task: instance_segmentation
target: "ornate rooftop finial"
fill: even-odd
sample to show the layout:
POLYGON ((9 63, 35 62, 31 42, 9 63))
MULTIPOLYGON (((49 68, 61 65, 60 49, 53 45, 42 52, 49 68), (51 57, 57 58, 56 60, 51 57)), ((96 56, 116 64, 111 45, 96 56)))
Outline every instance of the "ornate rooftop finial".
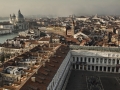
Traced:
POLYGON ((18 12, 19 13, 21 13, 20 8, 18 12))

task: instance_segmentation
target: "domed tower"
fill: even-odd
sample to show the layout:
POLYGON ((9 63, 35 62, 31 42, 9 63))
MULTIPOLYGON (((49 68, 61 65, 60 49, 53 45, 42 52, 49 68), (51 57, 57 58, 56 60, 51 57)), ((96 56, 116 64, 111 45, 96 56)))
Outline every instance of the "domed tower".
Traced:
POLYGON ((16 19, 17 19, 17 22, 24 22, 24 16, 22 15, 20 9, 18 12, 18 15, 16 19))
POLYGON ((10 17, 9 20, 11 24, 14 24, 16 21, 16 17, 14 13, 12 17, 10 13, 10 17))

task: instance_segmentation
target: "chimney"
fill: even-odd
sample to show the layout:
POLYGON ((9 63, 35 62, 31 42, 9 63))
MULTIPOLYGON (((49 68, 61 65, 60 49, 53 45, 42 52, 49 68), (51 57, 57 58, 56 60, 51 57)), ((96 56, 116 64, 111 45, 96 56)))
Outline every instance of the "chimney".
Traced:
POLYGON ((48 62, 50 62, 50 59, 48 59, 48 62))
POLYGON ((45 61, 43 64, 43 67, 45 67, 45 61))
POLYGON ((35 82, 35 77, 31 77, 31 81, 34 82, 35 82))

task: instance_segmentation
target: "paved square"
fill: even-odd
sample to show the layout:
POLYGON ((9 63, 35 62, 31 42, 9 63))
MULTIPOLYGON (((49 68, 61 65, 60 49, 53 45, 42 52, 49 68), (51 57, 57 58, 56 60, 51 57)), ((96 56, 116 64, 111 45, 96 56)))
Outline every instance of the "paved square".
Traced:
MULTIPOLYGON (((65 90, 89 90, 89 88, 87 78, 92 76, 93 77, 99 77, 99 81, 101 84, 102 90, 120 90, 120 85, 119 80, 120 74, 111 73, 99 72, 85 71, 76 70, 72 70, 71 74, 69 79, 65 90)), ((93 90, 100 90, 98 89, 90 89, 93 90)))

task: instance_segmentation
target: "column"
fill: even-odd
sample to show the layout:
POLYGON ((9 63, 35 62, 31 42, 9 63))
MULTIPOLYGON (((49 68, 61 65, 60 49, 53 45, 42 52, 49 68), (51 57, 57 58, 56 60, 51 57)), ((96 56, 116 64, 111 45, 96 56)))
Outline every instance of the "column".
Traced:
POLYGON ((80 55, 78 58, 79 60, 78 61, 80 62, 80 55))
POLYGON ((111 59, 111 63, 109 64, 113 65, 113 59, 111 59))
POLYGON ((90 71, 92 71, 92 66, 90 66, 90 71))
POLYGON ((96 66, 94 66, 94 71, 96 71, 96 66))
POLYGON ((88 64, 88 57, 86 57, 86 61, 88 64))
POLYGON ((114 69, 114 73, 116 73, 116 66, 114 69))
POLYGON ((112 67, 110 67, 110 72, 112 72, 112 67))
POLYGON ((88 70, 88 65, 86 65, 86 70, 88 70))
POLYGON ((117 64, 117 59, 115 59, 115 64, 117 64))
POLYGON ((86 61, 83 59, 86 57, 82 57, 82 62, 86 61))
POLYGON ((82 67, 82 70, 84 70, 84 64, 82 67))
POLYGON ((98 66, 98 71, 100 71, 100 66, 98 66))
POLYGON ((108 59, 109 61, 108 57, 106 63, 108 66, 108 59))
POLYGON ((94 58, 94 64, 96 64, 96 58, 94 58))
POLYGON ((79 66, 79 71, 80 69, 80 64, 79 66))
POLYGON ((77 57, 75 55, 74 59, 75 57, 75 63, 77 61, 77 57))
POLYGON ((108 67, 106 67, 106 72, 108 72, 108 67))
POLYGON ((75 71, 76 69, 76 63, 75 65, 75 71))
POLYGON ((104 66, 102 66, 102 73, 104 70, 104 66))
POLYGON ((101 63, 105 64, 104 61, 105 63, 105 58, 103 58, 103 62, 101 63))
POLYGON ((91 58, 89 57, 90 58, 90 62, 89 62, 91 65, 91 58))
POLYGON ((100 64, 100 58, 98 58, 98 64, 100 64))

